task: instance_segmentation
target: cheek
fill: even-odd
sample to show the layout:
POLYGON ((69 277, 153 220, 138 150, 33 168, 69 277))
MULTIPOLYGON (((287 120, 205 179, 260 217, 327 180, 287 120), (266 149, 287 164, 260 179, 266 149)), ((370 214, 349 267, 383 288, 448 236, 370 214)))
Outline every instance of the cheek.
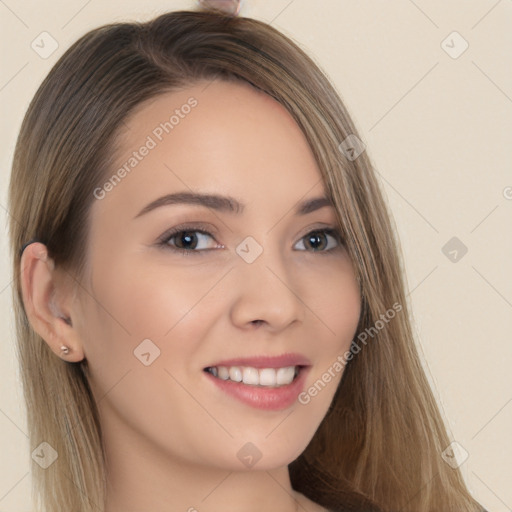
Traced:
POLYGON ((208 292, 219 278, 213 275, 191 279, 192 270, 185 272, 167 267, 139 265, 127 260, 116 265, 97 264, 93 274, 91 295, 86 296, 86 302, 82 312, 83 322, 81 328, 87 358, 90 367, 96 370, 96 377, 103 390, 109 389, 127 370, 138 370, 143 364, 141 360, 145 359, 174 370, 184 371, 183 361, 190 361, 206 335, 210 324, 221 304, 219 300, 213 302, 208 292))
POLYGON ((312 311, 317 319, 309 325, 310 338, 314 341, 316 349, 314 365, 309 373, 304 392, 299 398, 299 403, 307 408, 312 416, 321 417, 326 413, 343 374, 346 362, 345 353, 349 350, 356 335, 361 311, 361 298, 359 285, 351 266, 346 259, 335 272, 323 276, 324 292, 311 296, 312 311))
MULTIPOLYGON (((181 269, 168 265, 149 265, 137 258, 131 259, 125 258, 125 261, 119 261, 111 272, 105 265, 95 268, 93 293, 96 300, 103 309, 105 321, 112 323, 114 328, 120 332, 121 337, 130 337, 129 344, 133 351, 137 343, 147 338, 164 343, 182 322, 188 322, 188 317, 205 298, 217 278, 212 272, 198 275, 193 268, 181 269)), ((202 308, 204 315, 209 311, 202 308)))
POLYGON ((311 309, 313 314, 317 317, 318 322, 315 322, 322 345, 317 353, 323 360, 327 354, 331 358, 336 354, 349 348, 351 342, 355 335, 361 311, 361 298, 359 285, 351 266, 348 261, 344 261, 340 268, 323 277, 323 293, 318 292, 310 299, 314 305, 311 309))
MULTIPOLYGON (((188 394, 198 387, 202 373, 190 370, 209 330, 209 319, 214 317, 214 303, 206 294, 216 280, 211 283, 199 280, 192 282, 181 273, 160 270, 158 274, 142 271, 129 273, 119 265, 110 273, 97 266, 93 281, 94 299, 88 296, 82 312, 84 321, 80 327, 86 347, 90 381, 103 424, 109 426, 108 431, 115 431, 122 435, 127 426, 159 445, 185 457, 198 452, 198 461, 202 450, 207 451, 209 446, 197 444, 197 439, 204 438, 204 424, 209 421, 203 408, 188 394)), ((221 430, 218 442, 225 441, 222 437, 225 433, 221 430)), ((131 440, 124 438, 118 442, 126 444, 131 440)))

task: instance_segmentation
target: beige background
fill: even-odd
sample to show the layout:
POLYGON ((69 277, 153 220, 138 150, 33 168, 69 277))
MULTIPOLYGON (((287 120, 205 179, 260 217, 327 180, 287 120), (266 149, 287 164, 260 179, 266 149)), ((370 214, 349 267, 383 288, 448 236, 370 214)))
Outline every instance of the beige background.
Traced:
MULTIPOLYGON (((512 124, 512 81, 510 58, 512 47, 512 3, 507 0, 452 1, 396 0, 389 2, 368 1, 244 0, 241 14, 267 21, 298 42, 331 77, 350 110, 380 174, 401 240, 415 326, 429 375, 454 439, 470 454, 461 467, 471 491, 492 512, 512 511, 512 442, 512 381, 510 367, 512 359, 512 236, 512 177, 510 155, 512 124), (441 249, 455 235, 469 250, 457 262, 451 262, 441 249), (463 48, 464 40, 470 45, 458 58, 450 57, 463 48)), ((0 386, 0 512, 25 512, 29 510, 30 456, 14 349, 10 275, 7 245, 7 188, 14 144, 25 109, 40 83, 60 55, 83 33, 101 24, 121 20, 145 20, 165 11, 194 7, 194 1, 133 0, 102 2, 98 0, 1 0, 2 60, 0 83, 1 122, 0 229, 0 386), (60 46, 48 59, 42 59, 30 46, 43 30, 49 32, 60 46)))

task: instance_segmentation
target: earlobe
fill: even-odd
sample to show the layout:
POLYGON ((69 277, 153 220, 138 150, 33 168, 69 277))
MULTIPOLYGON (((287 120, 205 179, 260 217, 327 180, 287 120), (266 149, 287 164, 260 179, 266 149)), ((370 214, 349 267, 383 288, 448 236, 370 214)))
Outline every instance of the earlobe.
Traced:
POLYGON ((71 319, 71 313, 66 306, 66 293, 69 293, 55 270, 54 262, 49 258, 46 245, 35 241, 24 249, 21 259, 21 286, 24 305, 28 319, 32 327, 43 339, 49 346, 53 352, 63 359, 70 362, 79 362, 84 358, 83 347, 80 339, 71 319))

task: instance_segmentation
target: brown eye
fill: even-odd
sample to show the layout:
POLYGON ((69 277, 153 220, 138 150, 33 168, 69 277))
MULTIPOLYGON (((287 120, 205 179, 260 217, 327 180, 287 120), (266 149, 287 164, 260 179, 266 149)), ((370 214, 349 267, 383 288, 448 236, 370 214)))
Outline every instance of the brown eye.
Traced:
POLYGON ((327 252, 338 247, 340 243, 340 236, 336 229, 321 229, 312 231, 303 237, 302 238, 304 249, 299 250, 306 250, 314 252, 327 252))
POLYGON ((201 253, 218 247, 218 245, 212 244, 208 245, 208 239, 215 240, 212 234, 207 231, 198 229, 186 229, 177 227, 164 235, 159 241, 159 245, 165 248, 186 254, 201 253))
POLYGON ((175 243, 178 248, 185 249, 195 249, 197 245, 198 237, 196 236, 194 231, 183 231, 176 235, 172 236, 176 241, 175 243))

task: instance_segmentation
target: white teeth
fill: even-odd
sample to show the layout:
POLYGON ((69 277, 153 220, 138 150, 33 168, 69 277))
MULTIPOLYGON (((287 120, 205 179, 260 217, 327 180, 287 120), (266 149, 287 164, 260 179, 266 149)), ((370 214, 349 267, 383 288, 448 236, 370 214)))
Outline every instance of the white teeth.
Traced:
POLYGON ((259 377, 258 370, 254 368, 250 367, 244 367, 243 370, 243 380, 244 384, 254 385, 258 385, 260 380, 259 377))
POLYGON ((277 385, 283 385, 288 384, 292 382, 294 377, 295 369, 294 367, 287 367, 283 368, 279 368, 277 372, 277 374, 276 381, 277 385))
POLYGON ((267 369, 261 369, 259 372, 259 381, 260 385, 269 386, 274 386, 276 385, 277 375, 275 369, 265 368, 267 369))
POLYGON ((279 368, 266 368, 258 369, 251 367, 240 367, 236 366, 230 367, 221 366, 217 367, 210 367, 209 370, 212 375, 223 380, 231 380, 237 382, 242 382, 247 385, 273 387, 287 385, 291 383, 299 372, 299 367, 292 366, 279 368))
POLYGON ((242 372, 240 368, 235 366, 230 368, 229 369, 229 375, 230 379, 236 382, 241 382, 242 380, 242 372))
POLYGON ((217 376, 223 380, 225 380, 229 379, 229 369, 226 367, 221 366, 217 368, 218 372, 218 374, 217 376))

